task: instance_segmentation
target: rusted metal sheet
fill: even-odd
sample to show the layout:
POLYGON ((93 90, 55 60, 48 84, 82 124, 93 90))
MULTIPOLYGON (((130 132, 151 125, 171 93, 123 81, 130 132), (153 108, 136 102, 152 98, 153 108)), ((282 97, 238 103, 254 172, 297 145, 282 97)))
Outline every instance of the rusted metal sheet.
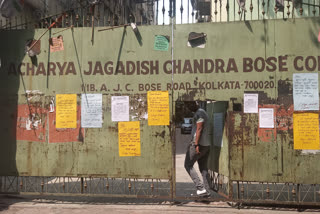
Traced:
POLYGON ((54 143, 73 142, 83 142, 85 137, 84 130, 81 126, 81 106, 77 106, 77 128, 73 129, 56 129, 55 126, 56 119, 56 115, 53 111, 52 113, 48 113, 49 115, 49 119, 48 123, 49 125, 48 130, 49 128, 48 137, 49 137, 48 142, 50 143, 54 143))

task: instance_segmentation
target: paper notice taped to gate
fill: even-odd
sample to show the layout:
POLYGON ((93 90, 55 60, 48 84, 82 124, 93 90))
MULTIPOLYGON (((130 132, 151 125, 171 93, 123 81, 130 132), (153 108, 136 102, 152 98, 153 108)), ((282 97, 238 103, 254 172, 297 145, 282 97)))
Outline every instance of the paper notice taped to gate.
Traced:
POLYGON ((49 42, 50 46, 50 50, 51 54, 53 52, 61 51, 64 50, 63 39, 63 37, 61 36, 56 37, 50 38, 49 42))
POLYGON ((112 96, 111 99, 111 111, 112 117, 111 115, 112 121, 129 121, 129 96, 112 96))
POLYGON ((82 94, 81 101, 81 127, 86 128, 101 128, 103 123, 102 118, 102 94, 82 94))
POLYGON ((260 108, 259 111, 259 128, 274 128, 274 109, 272 108, 260 108))
POLYGON ((169 119, 170 119, 169 112, 169 95, 168 91, 148 91, 147 97, 148 101, 148 124, 149 126, 160 125, 168 125, 170 124, 169 119))
POLYGON ((154 50, 161 51, 168 51, 169 47, 169 40, 166 36, 160 35, 156 35, 154 41, 154 50))
POLYGON ((244 113, 258 113, 258 94, 244 94, 244 113))
POLYGON ((294 145, 294 149, 299 150, 318 150, 320 149, 319 140, 319 117, 318 113, 294 113, 293 116, 293 125, 294 145))
POLYGON ((130 122, 119 122, 118 125, 118 131, 119 151, 119 156, 141 156, 140 135, 140 122, 138 121, 134 121, 130 122))
POLYGON ((297 111, 303 111, 314 110, 318 111, 319 109, 319 104, 318 77, 318 73, 295 73, 297 74, 293 74, 293 90, 294 110, 297 111))
POLYGON ((56 128, 77 128, 77 95, 75 94, 57 94, 56 97, 56 128))

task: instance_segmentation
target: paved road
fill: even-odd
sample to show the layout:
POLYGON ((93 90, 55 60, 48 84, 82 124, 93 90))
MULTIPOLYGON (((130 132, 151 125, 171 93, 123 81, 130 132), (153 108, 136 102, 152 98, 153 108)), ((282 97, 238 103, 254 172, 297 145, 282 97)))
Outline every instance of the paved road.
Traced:
MULTIPOLYGON (((1 214, 43 214, 86 214, 125 213, 133 214, 142 213, 140 214, 162 213, 182 214, 189 213, 212 213, 235 214, 248 214, 255 213, 268 214, 266 213, 275 214, 287 214, 297 212, 297 209, 289 208, 279 208, 275 209, 271 208, 251 207, 245 207, 239 210, 231 207, 226 202, 212 202, 209 204, 193 202, 178 203, 174 204, 167 202, 150 202, 152 203, 135 201, 127 202, 120 200, 116 203, 105 198, 66 198, 52 197, 44 199, 38 199, 33 196, 16 197, 0 195, 0 210, 1 214)), ((303 210, 306 212, 311 213, 320 211, 320 210, 303 210)))

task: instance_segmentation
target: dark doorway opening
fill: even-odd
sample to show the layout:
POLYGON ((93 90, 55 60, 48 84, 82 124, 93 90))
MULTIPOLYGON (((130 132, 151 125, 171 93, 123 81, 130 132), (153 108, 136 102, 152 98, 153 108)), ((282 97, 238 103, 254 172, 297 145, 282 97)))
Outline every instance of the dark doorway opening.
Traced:
MULTIPOLYGON (((191 133, 194 113, 191 109, 195 103, 194 101, 177 101, 175 107, 175 142, 176 148, 175 152, 176 168, 176 196, 184 196, 188 197, 195 193, 196 189, 194 184, 189 175, 186 171, 184 167, 185 154, 190 143, 192 139, 191 133)), ((207 113, 209 118, 210 125, 210 129, 209 133, 211 141, 211 149, 208 164, 209 169, 214 177, 214 172, 219 173, 219 160, 222 143, 220 146, 218 141, 222 141, 222 137, 224 129, 225 119, 226 114, 228 106, 228 102, 215 101, 211 101, 199 101, 200 108, 204 109, 207 113)), ((195 163, 194 166, 198 173, 199 178, 202 179, 197 163, 195 163)), ((211 194, 215 197, 221 197, 212 191, 211 194)), ((212 179, 212 183, 215 181, 212 179)))

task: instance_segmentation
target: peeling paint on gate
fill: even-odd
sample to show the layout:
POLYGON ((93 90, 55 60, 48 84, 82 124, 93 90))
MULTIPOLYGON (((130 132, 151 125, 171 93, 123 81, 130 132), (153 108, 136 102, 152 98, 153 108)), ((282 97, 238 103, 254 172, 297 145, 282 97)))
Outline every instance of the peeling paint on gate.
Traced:
POLYGON ((135 94, 132 96, 130 96, 130 107, 129 112, 130 110, 130 116, 131 120, 139 120, 139 121, 148 119, 147 106, 147 94, 135 94))
POLYGON ((43 108, 41 106, 22 104, 18 106, 16 129, 16 136, 17 140, 29 141, 36 142, 45 142, 46 140, 46 129, 47 111, 43 108))
POLYGON ((49 143, 53 143, 72 142, 83 142, 84 138, 84 129, 80 127, 81 125, 81 118, 80 120, 81 112, 81 108, 79 105, 77 108, 77 128, 73 129, 57 129, 55 125, 56 117, 55 111, 54 113, 49 113, 49 134, 48 139, 49 137, 49 143))

